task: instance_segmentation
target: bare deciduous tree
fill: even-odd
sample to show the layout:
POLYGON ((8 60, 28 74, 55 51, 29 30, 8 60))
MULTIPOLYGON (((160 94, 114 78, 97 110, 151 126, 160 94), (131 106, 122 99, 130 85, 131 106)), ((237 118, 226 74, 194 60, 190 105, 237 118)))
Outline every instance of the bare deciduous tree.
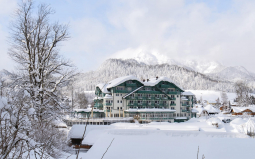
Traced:
POLYGON ((228 103, 228 97, 226 92, 224 91, 221 92, 221 97, 223 105, 226 106, 228 103))
POLYGON ((20 69, 19 77, 17 83, 15 83, 27 91, 30 95, 31 107, 35 108, 38 119, 43 120, 53 116, 55 112, 61 112, 65 107, 61 105, 58 96, 59 88, 67 83, 73 75, 73 70, 69 61, 62 59, 57 48, 60 42, 67 40, 69 38, 67 30, 68 26, 57 23, 51 24, 49 16, 55 12, 47 5, 43 4, 38 5, 38 10, 34 13, 33 6, 33 2, 29 0, 26 2, 21 3, 16 13, 17 17, 12 26, 11 49, 9 50, 9 54, 12 59, 16 61, 20 69))
POLYGON ((247 106, 251 104, 251 97, 250 99, 249 94, 251 90, 247 83, 243 81, 237 81, 234 85, 236 94, 237 96, 237 102, 239 106, 247 106))

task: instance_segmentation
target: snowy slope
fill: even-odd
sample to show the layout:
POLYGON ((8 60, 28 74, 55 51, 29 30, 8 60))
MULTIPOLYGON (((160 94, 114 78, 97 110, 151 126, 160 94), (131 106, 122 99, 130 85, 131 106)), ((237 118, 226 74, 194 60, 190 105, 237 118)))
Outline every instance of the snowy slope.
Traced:
POLYGON ((114 56, 114 58, 127 60, 128 59, 133 59, 137 61, 139 63, 143 63, 149 65, 165 64, 181 66, 182 67, 196 71, 205 74, 207 74, 214 77, 219 77, 224 78, 231 81, 242 80, 244 80, 255 81, 255 74, 250 72, 242 66, 226 66, 216 61, 208 60, 196 60, 186 59, 178 60, 170 58, 168 56, 151 51, 144 51, 143 49, 137 50, 126 50, 126 52, 119 53, 114 56))
POLYGON ((176 65, 165 64, 157 65, 148 65, 144 63, 140 63, 133 59, 131 60, 112 59, 108 59, 101 65, 99 69, 89 72, 80 74, 79 79, 76 84, 80 91, 90 90, 94 90, 96 85, 100 83, 105 83, 110 81, 116 78, 129 75, 133 75, 139 79, 145 79, 152 78, 158 76, 165 76, 171 79, 171 80, 185 89, 197 89, 208 90, 206 89, 215 90, 221 90, 223 84, 225 89, 229 91, 233 91, 233 87, 232 83, 227 81, 223 81, 219 79, 217 80, 208 76, 186 68, 176 65))

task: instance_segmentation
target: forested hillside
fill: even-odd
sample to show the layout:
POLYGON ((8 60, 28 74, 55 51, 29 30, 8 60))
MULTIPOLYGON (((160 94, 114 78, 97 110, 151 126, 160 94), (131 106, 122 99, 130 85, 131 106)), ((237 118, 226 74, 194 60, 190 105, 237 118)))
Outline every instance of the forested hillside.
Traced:
POLYGON ((233 91, 233 83, 229 81, 218 78, 218 79, 214 78, 187 68, 175 65, 164 64, 156 65, 148 65, 144 63, 140 63, 135 60, 109 59, 102 64, 98 70, 80 74, 76 84, 77 88, 81 91, 86 90, 86 91, 93 90, 98 83, 104 83, 109 81, 118 77, 129 75, 134 75, 141 79, 145 79, 158 76, 166 76, 170 78, 185 89, 190 89, 197 90, 195 89, 204 90, 225 90, 231 92, 233 91))

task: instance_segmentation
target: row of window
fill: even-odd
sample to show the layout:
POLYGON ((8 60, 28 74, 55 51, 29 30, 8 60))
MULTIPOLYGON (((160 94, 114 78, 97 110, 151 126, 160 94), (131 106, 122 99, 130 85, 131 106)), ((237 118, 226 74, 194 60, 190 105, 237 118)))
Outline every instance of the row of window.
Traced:
MULTIPOLYGON (((143 102, 142 100, 138 100, 137 103, 139 104, 143 102)), ((132 100, 129 101, 130 104, 134 104, 134 101, 132 100)), ((148 104, 152 103, 152 101, 146 101, 147 105, 148 104)), ((160 101, 153 101, 157 104, 159 104, 160 101)), ((163 101, 163 104, 166 104, 166 101, 163 101)), ((174 101, 171 101, 171 104, 173 102, 174 104, 174 101)))
POLYGON ((117 100, 117 103, 122 103, 122 100, 117 100))

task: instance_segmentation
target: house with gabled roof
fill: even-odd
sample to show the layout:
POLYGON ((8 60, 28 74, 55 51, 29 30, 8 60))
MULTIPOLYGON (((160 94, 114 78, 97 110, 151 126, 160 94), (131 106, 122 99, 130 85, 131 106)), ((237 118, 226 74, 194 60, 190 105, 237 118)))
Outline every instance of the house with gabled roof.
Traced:
POLYGON ((182 117, 183 121, 187 120, 195 115, 195 113, 191 111, 193 104, 194 95, 190 92, 185 92, 180 86, 175 83, 170 79, 166 77, 158 77, 145 80, 141 81, 136 77, 131 75, 117 78, 107 83, 97 84, 95 91, 96 98, 94 100, 94 107, 103 110, 105 113, 105 117, 132 117, 137 119, 141 122, 159 121, 163 121, 174 122, 176 117, 180 121, 178 117, 182 117))

